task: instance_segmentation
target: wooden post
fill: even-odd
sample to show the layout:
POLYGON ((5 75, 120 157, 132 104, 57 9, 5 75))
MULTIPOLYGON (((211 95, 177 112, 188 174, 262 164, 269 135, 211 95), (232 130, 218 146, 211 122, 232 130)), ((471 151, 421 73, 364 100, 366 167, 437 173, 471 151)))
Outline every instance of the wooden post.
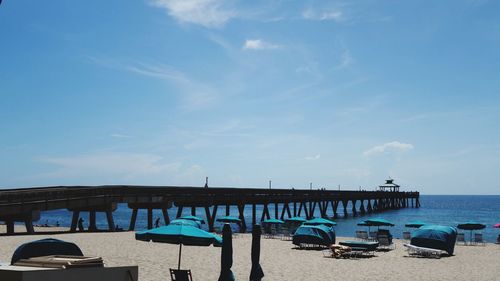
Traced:
POLYGON ((244 214, 244 204, 238 204, 239 216, 239 217, 241 221, 241 225, 240 229, 242 233, 246 232, 246 228, 247 228, 245 219, 244 214))
POLYGON ((97 231, 96 220, 96 211, 90 211, 89 214, 89 230, 90 232, 97 231))
POLYGON ((196 216, 196 206, 192 206, 191 209, 191 214, 192 216, 196 216))
POLYGON ((106 211, 107 222, 108 224, 109 231, 115 231, 115 226, 113 218, 112 212, 113 211, 110 210, 106 211))
POLYGON ((10 235, 14 234, 15 230, 14 229, 14 221, 12 220, 7 220, 9 221, 5 221, 7 228, 7 234, 10 235))
POLYGON ((226 208, 225 210, 226 212, 225 211, 226 216, 229 216, 230 214, 230 204, 226 204, 226 208))
POLYGON ((176 218, 180 218, 182 216, 183 206, 181 205, 182 206, 178 206, 176 217, 176 218))
POLYGON ((138 210, 139 209, 134 208, 132 212, 132 213, 131 219, 129 227, 129 231, 133 231, 135 228, 136 221, 138 210))
POLYGON ((365 214, 366 213, 364 205, 364 200, 360 200, 361 205, 360 206, 360 212, 361 214, 365 214))
POLYGON ((148 208, 147 211, 147 227, 148 229, 152 229, 153 227, 153 210, 150 208, 148 208))
POLYGON ((344 200, 342 200, 343 207, 344 213, 344 217, 348 217, 348 213, 347 209, 348 201, 344 200))
POLYGON ((72 218, 71 226, 70 228, 70 232, 76 232, 78 220, 79 218, 80 211, 73 211, 72 218))
POLYGON ((166 225, 170 224, 170 220, 168 212, 169 211, 165 208, 160 209, 162 210, 163 218, 164 216, 164 221, 165 225, 166 225))
POLYGON ((256 205, 254 202, 252 205, 252 226, 256 225, 256 205))

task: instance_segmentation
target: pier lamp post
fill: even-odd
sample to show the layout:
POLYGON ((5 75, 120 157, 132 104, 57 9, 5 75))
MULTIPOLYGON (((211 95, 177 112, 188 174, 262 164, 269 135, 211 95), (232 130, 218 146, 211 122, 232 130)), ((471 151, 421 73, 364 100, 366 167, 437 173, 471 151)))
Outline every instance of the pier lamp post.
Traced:
POLYGON ((269 180, 269 189, 273 188, 272 187, 272 182, 273 181, 269 180))

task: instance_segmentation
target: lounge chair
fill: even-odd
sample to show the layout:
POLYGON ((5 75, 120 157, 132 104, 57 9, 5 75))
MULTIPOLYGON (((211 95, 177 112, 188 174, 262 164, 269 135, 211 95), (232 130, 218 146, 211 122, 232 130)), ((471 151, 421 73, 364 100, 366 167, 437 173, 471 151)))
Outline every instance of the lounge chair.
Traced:
POLYGON ((377 240, 377 232, 375 231, 373 232, 369 232, 369 240, 377 240))
POLYGON ((171 269, 170 270, 171 281, 193 281, 191 271, 189 270, 171 269))
POLYGON ((442 253, 442 251, 441 250, 428 248, 415 246, 410 244, 403 244, 403 246, 407 248, 409 256, 414 256, 427 257, 440 258, 442 253))
POLYGON ((393 244, 390 240, 388 236, 384 235, 379 235, 378 237, 379 247, 376 249, 381 250, 390 250, 395 249, 395 244, 393 244))
POLYGON ((483 235, 480 233, 475 233, 474 236, 474 244, 480 244, 485 245, 485 243, 483 239, 483 235))
POLYGON ((403 232, 403 239, 406 240, 410 240, 411 238, 411 233, 407 231, 403 232))
POLYGON ((456 240, 456 244, 458 244, 463 243, 461 244, 466 245, 465 237, 464 233, 458 233, 457 236, 456 240))

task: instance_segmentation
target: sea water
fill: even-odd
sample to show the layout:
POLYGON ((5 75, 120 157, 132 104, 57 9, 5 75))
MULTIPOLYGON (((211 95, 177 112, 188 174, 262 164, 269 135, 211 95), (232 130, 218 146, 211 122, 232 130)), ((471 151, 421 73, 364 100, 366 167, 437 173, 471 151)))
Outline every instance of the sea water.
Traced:
MULTIPOLYGON (((353 216, 350 203, 347 207, 349 215, 343 219, 343 208, 340 203, 337 211, 339 215, 335 229, 337 236, 354 236, 356 230, 366 230, 366 227, 356 226, 360 221, 370 218, 380 217, 389 220, 396 226, 389 228, 395 238, 401 238, 403 231, 411 230, 404 227, 405 223, 417 220, 429 223, 452 226, 469 221, 474 221, 485 224, 487 227, 481 231, 485 240, 489 242, 495 242, 500 230, 493 228, 493 224, 500 223, 500 196, 440 195, 420 195, 421 208, 404 208, 397 210, 389 210, 378 213, 353 216)), ((71 221, 71 213, 65 210, 44 211, 36 224, 43 224, 69 226, 71 221)), ((131 211, 126 204, 119 204, 117 209, 113 214, 115 224, 126 230, 130 223, 131 211)), ((136 230, 146 229, 147 223, 146 210, 141 210, 137 215, 136 230)), ((252 215, 251 204, 245 207, 245 220, 248 227, 247 230, 251 230, 252 215)), ((97 226, 101 229, 107 229, 107 221, 104 213, 97 213, 97 226)), ((163 225, 163 217, 160 210, 154 210, 153 219, 160 218, 163 225)), ((217 218, 225 215, 225 206, 218 206, 217 218)), ((197 208, 197 215, 205 220, 205 208, 197 208)), ((175 207, 167 210, 171 219, 175 218, 177 210, 175 207)), ((257 221, 261 219, 262 207, 261 205, 257 207, 257 221)), ((88 213, 82 212, 81 214, 86 226, 88 225, 88 213)), ((236 207, 231 207, 230 214, 238 217, 238 211, 236 207)), ((269 204, 269 213, 274 218, 274 204, 269 204)), ((190 215, 191 208, 184 208, 183 215, 190 215)), ((319 210, 317 206, 315 216, 319 216, 319 210)), ((330 207, 328 215, 333 215, 330 207)), ((469 233, 465 231, 467 239, 469 233)), ((281 203, 279 209, 281 216, 281 203)), ((357 207, 359 211, 359 201, 357 207)), ((206 229, 206 224, 202 226, 206 229)))

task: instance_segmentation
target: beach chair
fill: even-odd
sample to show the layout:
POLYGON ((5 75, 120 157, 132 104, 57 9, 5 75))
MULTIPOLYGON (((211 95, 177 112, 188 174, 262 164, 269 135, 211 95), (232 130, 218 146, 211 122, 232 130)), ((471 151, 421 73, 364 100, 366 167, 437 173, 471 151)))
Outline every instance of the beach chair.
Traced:
POLYGON ((358 239, 362 239, 361 236, 360 232, 362 231, 357 230, 355 233, 355 238, 358 239))
POLYGON ((406 240, 410 240, 411 238, 411 233, 407 231, 404 231, 403 234, 403 239, 406 240))
POLYGON ((474 243, 476 244, 480 244, 484 246, 485 244, 485 242, 484 242, 482 233, 475 233, 474 236, 474 243))
POLYGON ((377 240, 377 234, 379 234, 375 231, 371 232, 369 232, 369 240, 377 240))
POLYGON ((191 271, 189 270, 171 269, 170 267, 170 272, 171 280, 174 281, 193 281, 191 271))
POLYGON ((395 244, 391 243, 388 236, 384 235, 379 235, 378 237, 379 247, 376 249, 381 250, 391 250, 395 249, 395 244))
POLYGON ((441 250, 428 248, 420 247, 409 244, 403 244, 404 247, 406 247, 408 252, 409 256, 415 256, 433 258, 441 258, 442 251, 441 250))
POLYGON ((361 240, 369 240, 368 233, 365 231, 360 231, 360 234, 361 240))
POLYGON ((458 233, 457 235, 456 244, 461 244, 466 245, 465 237, 464 233, 458 233))

